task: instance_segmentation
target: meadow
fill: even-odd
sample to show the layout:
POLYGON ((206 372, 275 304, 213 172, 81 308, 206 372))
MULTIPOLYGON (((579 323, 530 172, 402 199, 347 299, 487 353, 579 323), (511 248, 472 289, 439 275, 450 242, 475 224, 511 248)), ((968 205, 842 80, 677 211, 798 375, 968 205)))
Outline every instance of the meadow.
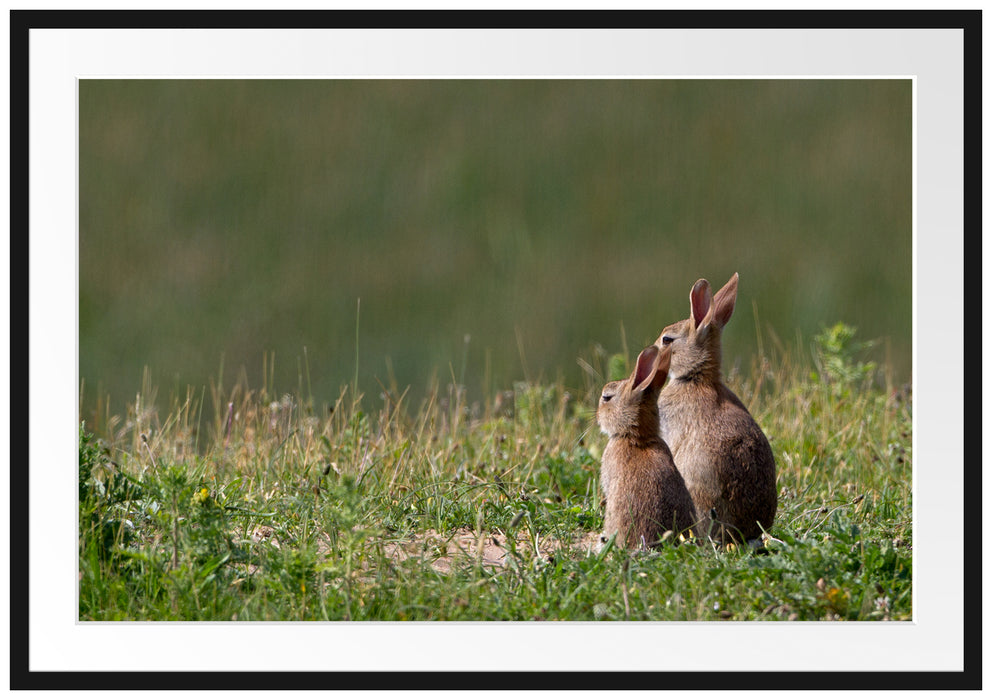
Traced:
POLYGON ((102 438, 80 424, 79 503, 79 618, 88 620, 476 620, 776 620, 780 621, 903 620, 912 619, 912 395, 887 366, 871 361, 872 345, 859 339, 853 328, 841 323, 827 327, 809 344, 764 343, 746 369, 730 369, 727 378, 769 436, 778 466, 779 511, 760 547, 718 547, 702 539, 666 544, 652 551, 627 552, 598 541, 602 512, 598 487, 599 456, 605 443, 592 418, 603 381, 625 375, 637 350, 592 348, 583 358, 584 388, 522 382, 483 403, 468 401, 464 384, 438 382, 419 404, 386 388, 372 397, 359 392, 356 378, 326 404, 306 392, 279 393, 269 384, 254 388, 244 381, 171 395, 160 410, 156 387, 146 383, 123 415, 109 415, 102 438))
POLYGON ((912 618, 912 81, 898 80, 82 80, 79 84, 79 615, 81 620, 904 620, 912 618), (735 271, 741 275, 738 307, 724 334, 724 374, 769 436, 778 466, 779 512, 761 548, 716 548, 701 540, 635 554, 600 546, 599 458, 605 442, 592 417, 603 382, 626 374, 639 349, 688 312, 689 289, 702 276, 719 288, 735 271))

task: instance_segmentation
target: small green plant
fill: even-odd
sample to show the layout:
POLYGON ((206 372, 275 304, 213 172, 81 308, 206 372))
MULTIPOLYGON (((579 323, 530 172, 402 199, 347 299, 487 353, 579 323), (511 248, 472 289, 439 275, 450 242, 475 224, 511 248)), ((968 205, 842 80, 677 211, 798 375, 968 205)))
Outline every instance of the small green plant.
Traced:
POLYGON ((619 353, 610 356, 608 366, 608 381, 616 381, 627 377, 630 373, 629 364, 625 355, 619 353))
POLYGON ((873 377, 877 367, 875 362, 865 362, 858 359, 874 346, 873 341, 855 341, 856 328, 843 323, 838 323, 828 328, 824 328, 814 339, 814 358, 820 371, 811 373, 811 379, 815 382, 821 380, 833 386, 838 391, 844 391, 853 386, 859 386, 873 377))
POLYGON ((78 474, 78 496, 80 540, 88 546, 80 552, 94 561, 104 562, 108 560, 115 550, 126 546, 132 540, 134 528, 127 505, 135 497, 140 495, 140 486, 125 473, 115 469, 99 443, 93 435, 85 431, 85 424, 81 422, 78 474))

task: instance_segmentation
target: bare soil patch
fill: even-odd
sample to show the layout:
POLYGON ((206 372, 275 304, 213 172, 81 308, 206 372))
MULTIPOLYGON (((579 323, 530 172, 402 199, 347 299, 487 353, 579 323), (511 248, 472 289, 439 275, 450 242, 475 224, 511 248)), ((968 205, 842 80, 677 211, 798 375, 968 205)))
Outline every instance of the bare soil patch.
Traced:
POLYGON ((552 536, 539 537, 535 540, 525 535, 520 535, 511 543, 501 531, 484 531, 478 532, 465 528, 448 535, 442 535, 432 530, 418 535, 406 542, 389 543, 384 547, 388 555, 393 561, 402 561, 412 557, 419 557, 429 561, 433 569, 441 573, 449 573, 454 562, 460 559, 480 563, 483 567, 498 568, 506 567, 513 559, 513 554, 551 558, 557 552, 564 549, 587 553, 596 552, 600 544, 598 533, 588 533, 569 541, 562 541, 552 536))
MULTIPOLYGON (((551 559, 555 553, 564 549, 588 555, 597 552, 601 545, 599 532, 582 533, 569 541, 563 541, 553 536, 539 536, 535 539, 522 532, 512 543, 502 531, 475 531, 468 528, 462 528, 449 535, 444 535, 433 530, 413 534, 408 540, 387 542, 382 548, 392 562, 400 562, 412 558, 419 558, 430 563, 431 567, 440 573, 450 573, 455 562, 461 560, 480 564, 484 567, 499 569, 506 567, 514 560, 514 551, 518 557, 537 557, 551 559)), ((266 540, 276 548, 282 547, 272 528, 267 526, 260 526, 251 533, 251 539, 257 543, 266 540)), ((317 548, 325 555, 330 548, 325 541, 317 548)))

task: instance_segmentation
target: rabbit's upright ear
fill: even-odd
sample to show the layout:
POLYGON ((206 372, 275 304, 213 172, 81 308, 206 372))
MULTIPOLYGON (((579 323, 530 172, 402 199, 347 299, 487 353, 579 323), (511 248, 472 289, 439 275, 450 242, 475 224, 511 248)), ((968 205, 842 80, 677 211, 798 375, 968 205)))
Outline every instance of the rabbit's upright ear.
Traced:
POLYGON ((694 328, 700 326, 710 309, 713 300, 710 285, 706 279, 699 279, 694 285, 690 293, 691 317, 692 323, 694 328))
POLYGON ((721 328, 726 325, 734 311, 738 288, 738 283, 739 275, 735 272, 728 282, 716 294, 713 299, 713 319, 721 328))
POLYGON ((643 349, 638 357, 634 372, 631 377, 631 384, 634 391, 640 392, 647 388, 655 376, 656 370, 656 362, 659 352, 657 346, 651 345, 643 349))
POLYGON ((663 386, 668 376, 671 362, 671 346, 667 346, 659 352, 655 361, 654 374, 651 383, 652 387, 660 389, 663 386))

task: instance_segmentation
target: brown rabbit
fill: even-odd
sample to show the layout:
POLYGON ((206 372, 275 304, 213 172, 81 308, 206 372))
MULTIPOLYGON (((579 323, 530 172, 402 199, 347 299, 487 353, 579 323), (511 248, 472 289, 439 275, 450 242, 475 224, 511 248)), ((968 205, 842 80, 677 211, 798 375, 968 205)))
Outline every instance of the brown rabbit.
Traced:
POLYGON ((671 350, 670 381, 659 396, 661 435, 670 447, 676 464, 692 497, 700 522, 701 533, 726 542, 757 538, 772 524, 777 508, 775 460, 767 438, 737 396, 723 384, 721 377, 721 334, 734 309, 739 279, 736 273, 714 297, 706 279, 697 280, 690 293, 691 317, 666 327, 656 342, 657 347, 671 350))
POLYGON ((666 531, 671 530, 677 534, 687 531, 695 522, 695 511, 684 481, 673 463, 671 452, 659 434, 658 396, 667 376, 671 354, 668 349, 660 350, 655 346, 649 346, 641 352, 634 371, 628 379, 608 383, 603 389, 596 414, 598 423, 609 440, 602 457, 601 484, 606 500, 604 538, 617 534, 616 543, 624 548, 655 544, 666 531))

